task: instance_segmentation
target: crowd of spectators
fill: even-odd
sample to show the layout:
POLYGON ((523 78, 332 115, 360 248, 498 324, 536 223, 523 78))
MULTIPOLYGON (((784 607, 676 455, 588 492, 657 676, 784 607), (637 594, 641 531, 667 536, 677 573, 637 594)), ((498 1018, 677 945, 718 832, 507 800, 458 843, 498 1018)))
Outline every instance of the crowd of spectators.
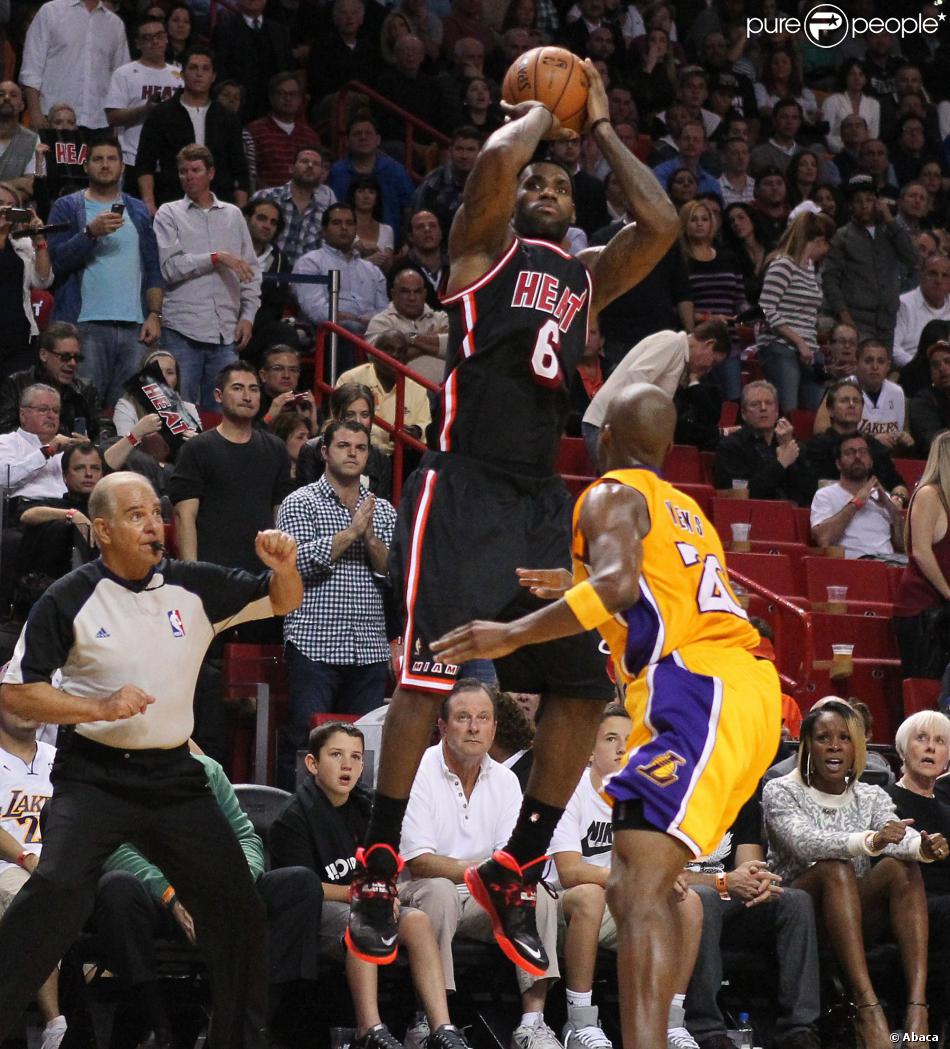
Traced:
MULTIPOLYGON (((482 144, 503 119, 499 88, 509 64, 529 48, 553 42, 594 60, 608 88, 611 121, 625 146, 650 165, 680 213, 680 237, 651 273, 594 321, 570 391, 569 434, 586 439, 593 460, 607 402, 620 386, 647 380, 668 391, 678 408, 677 442, 715 452, 715 487, 810 507, 812 540, 856 558, 909 559, 894 621, 906 675, 940 676, 950 652, 937 644, 950 584, 950 38, 947 29, 913 40, 874 30, 827 51, 782 31, 748 34, 746 19, 782 8, 752 0, 659 2, 516 0, 235 0, 210 6, 206 0, 0 0, 0 484, 5 490, 0 605, 20 620, 43 586, 98 555, 87 512, 90 490, 104 473, 127 468, 145 475, 163 498, 172 549, 181 557, 258 570, 253 537, 276 522, 297 539, 305 602, 281 625, 237 624, 227 638, 284 644, 291 703, 277 761, 280 785, 298 789, 272 840, 274 865, 312 874, 270 883, 220 766, 230 757, 221 702, 222 636, 212 646, 198 682, 195 731, 213 788, 241 840, 279 939, 293 942, 272 983, 315 977, 292 953, 338 952, 354 850, 369 813, 361 786, 363 736, 345 724, 309 731, 314 715, 363 715, 385 702, 402 631, 385 577, 395 522, 392 427, 432 443, 450 325, 438 295, 449 277, 448 233, 482 144), (331 306, 323 276, 340 272, 339 324, 417 374, 403 385, 387 360, 359 355, 341 339, 334 393, 319 405, 310 392, 307 353, 331 306), (907 456, 928 460, 915 494, 894 464, 907 456), (797 439, 789 415, 815 412, 811 437, 797 439), (307 924, 286 903, 294 893, 311 901, 307 924), (720 429, 720 409, 737 403, 737 426, 720 429), (417 118, 412 135, 392 103, 417 118)), ((930 843, 950 827, 943 801, 921 808, 929 769, 946 770, 949 725, 931 720, 897 736, 906 774, 892 799, 859 783, 865 749, 857 719, 839 707, 805 718, 801 761, 761 802, 750 803, 716 853, 688 869, 678 887, 687 957, 669 1018, 669 1046, 728 1046, 719 1006, 720 938, 779 943, 777 1045, 789 1049, 817 1046, 818 970, 814 899, 850 900, 866 877, 866 904, 903 900, 907 929, 942 916, 948 887, 930 843), (823 799, 841 794, 835 819, 800 829, 823 799), (917 830, 895 829, 907 810, 917 830)), ((419 1004, 405 1045, 452 1049, 453 936, 487 937, 486 923, 459 888, 465 863, 504 842, 516 812, 533 719, 478 681, 464 680, 446 703, 411 799, 402 848, 409 866, 399 938, 407 946, 419 1004)), ((616 943, 602 893, 610 863, 610 819, 597 792, 622 750, 626 712, 608 707, 590 765, 555 839, 551 876, 564 890, 567 1025, 556 1035, 544 1018, 558 963, 540 980, 521 979, 515 1049, 610 1049, 591 995, 596 949, 616 943)), ((138 992, 155 1048, 170 1045, 169 1022, 154 991, 154 959, 128 946, 156 927, 194 939, 195 928, 159 872, 124 854, 102 884, 96 912, 120 976, 138 992)), ((592 137, 546 146, 573 177, 576 216, 562 246, 570 253, 605 243, 632 218, 592 137)), ((878 1049, 882 1026, 854 936, 819 907, 817 929, 832 936, 859 1012, 860 1033, 878 1049)), ((369 971, 347 962, 362 1049, 393 1049, 369 971)), ((920 945, 901 940, 908 984, 907 1031, 923 1031, 920 945)), ((53 974, 40 1002, 51 1049, 64 1037, 53 974)), ((0 711, 0 754, 23 752, 27 730, 0 711)), ((554 960, 557 906, 542 893, 541 927, 554 960)), ((0 910, 13 860, 0 830, 0 910)))

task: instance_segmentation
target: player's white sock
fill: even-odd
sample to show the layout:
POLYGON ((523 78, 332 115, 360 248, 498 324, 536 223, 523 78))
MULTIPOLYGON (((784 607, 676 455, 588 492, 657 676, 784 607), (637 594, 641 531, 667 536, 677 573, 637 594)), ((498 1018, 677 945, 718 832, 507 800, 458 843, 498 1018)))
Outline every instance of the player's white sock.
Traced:
POLYGON ((590 1007, 592 1004, 592 991, 583 992, 574 991, 567 987, 565 991, 566 997, 566 1001, 569 1012, 572 1007, 590 1007))
POLYGON ((527 1012, 522 1015, 521 1022, 521 1027, 534 1027, 542 1017, 542 1014, 539 1010, 534 1012, 527 1012))
POLYGON ((684 1027, 685 1019, 685 994, 674 994, 668 1014, 668 1030, 684 1027))

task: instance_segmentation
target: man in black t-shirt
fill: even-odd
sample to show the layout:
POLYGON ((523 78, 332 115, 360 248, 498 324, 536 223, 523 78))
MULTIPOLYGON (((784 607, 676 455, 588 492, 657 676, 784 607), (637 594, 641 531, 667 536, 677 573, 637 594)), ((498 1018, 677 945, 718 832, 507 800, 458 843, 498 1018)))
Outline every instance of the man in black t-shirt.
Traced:
POLYGON ((219 425, 184 444, 167 489, 174 505, 178 547, 182 560, 200 560, 255 571, 261 570, 253 549, 256 532, 272 527, 277 506, 292 489, 289 460, 284 444, 275 437, 254 427, 262 396, 257 375, 252 365, 239 361, 222 369, 215 382, 215 400, 220 404, 223 418, 219 425))
MULTIPOLYGON (((174 506, 179 557, 186 561, 200 560, 256 572, 261 570, 255 550, 255 537, 260 531, 272 528, 278 505, 292 488, 288 455, 283 441, 253 425, 260 406, 260 384, 253 366, 241 360, 226 366, 216 378, 214 394, 224 416, 219 426, 184 443, 167 489, 174 506)), ((232 630, 226 638, 216 639, 205 661, 195 698, 195 738, 204 751, 224 764, 227 760, 221 696, 220 662, 225 641, 238 639, 232 630)), ((273 620, 262 623, 248 623, 238 629, 240 641, 280 644, 280 623, 273 620)))

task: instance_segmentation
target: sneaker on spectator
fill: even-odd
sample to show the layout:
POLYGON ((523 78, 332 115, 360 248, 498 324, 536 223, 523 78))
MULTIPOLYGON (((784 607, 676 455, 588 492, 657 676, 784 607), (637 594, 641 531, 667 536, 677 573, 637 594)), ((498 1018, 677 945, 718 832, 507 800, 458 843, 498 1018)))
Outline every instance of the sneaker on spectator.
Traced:
POLYGON ((612 1043, 599 1025, 598 1007, 594 1006, 585 1007, 571 1006, 568 1009, 568 1020, 562 1031, 562 1043, 566 1049, 613 1049, 612 1043))
POLYGON ((522 868, 508 852, 498 850, 493 853, 491 858, 465 870, 465 883, 473 897, 490 917, 494 936, 499 946, 509 959, 532 976, 541 977, 547 970, 549 963, 545 948, 538 934, 536 923, 537 885, 524 879, 524 869, 547 859, 543 856, 522 868))
POLYGON ((699 1049, 698 1043, 693 1038, 685 1027, 668 1028, 667 1035, 667 1049, 699 1049))
POLYGON ((425 1049, 470 1049, 463 1033, 455 1025, 446 1024, 439 1027, 429 1035, 425 1045, 425 1049))
POLYGON ((513 1031, 510 1044, 510 1049, 564 1049, 554 1032, 544 1021, 542 1016, 533 1026, 521 1025, 513 1031))
POLYGON ((367 1030, 365 1034, 355 1039, 352 1045, 354 1049, 402 1049, 402 1045, 392 1034, 386 1025, 381 1023, 374 1026, 367 1030))
POLYGON ((67 1030, 67 1023, 65 1017, 61 1015, 48 1022, 42 1033, 41 1049, 59 1049, 67 1030))
POLYGON ((407 1028, 403 1041, 403 1049, 424 1049, 427 1040, 431 1033, 430 1025, 424 1014, 417 1014, 417 1017, 411 1026, 407 1028))
POLYGON ((367 849, 359 848, 356 854, 357 865, 350 886, 350 909, 347 929, 344 938, 348 949, 361 960, 380 965, 392 963, 397 955, 397 922, 395 910, 397 895, 395 880, 403 867, 403 861, 389 845, 379 843, 367 849), (376 866, 381 858, 385 867, 393 867, 389 873, 383 874, 370 869, 371 865, 376 866), (378 849, 381 855, 373 858, 378 849))

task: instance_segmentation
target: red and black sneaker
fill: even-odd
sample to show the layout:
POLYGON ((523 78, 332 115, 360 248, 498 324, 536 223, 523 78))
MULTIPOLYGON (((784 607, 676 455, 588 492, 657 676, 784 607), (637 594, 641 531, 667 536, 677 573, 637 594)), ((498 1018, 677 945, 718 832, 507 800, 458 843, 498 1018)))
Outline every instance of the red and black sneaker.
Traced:
POLYGON ((403 861, 390 845, 379 843, 367 849, 359 848, 356 853, 357 867, 350 885, 350 909, 347 929, 344 935, 346 946, 357 957, 372 964, 385 965, 394 961, 398 952, 395 906, 397 895, 395 880, 403 867, 403 861), (369 869, 369 862, 376 849, 388 853, 392 859, 394 870, 388 874, 379 874, 369 869))
POLYGON ((500 850, 476 867, 469 867, 465 873, 465 883, 473 897, 490 917, 495 938, 500 948, 511 961, 533 976, 540 977, 547 971, 549 963, 545 948, 538 935, 536 923, 536 908, 537 890, 536 883, 525 880, 524 873, 528 868, 546 861, 548 857, 541 857, 522 868, 509 853, 500 850))

